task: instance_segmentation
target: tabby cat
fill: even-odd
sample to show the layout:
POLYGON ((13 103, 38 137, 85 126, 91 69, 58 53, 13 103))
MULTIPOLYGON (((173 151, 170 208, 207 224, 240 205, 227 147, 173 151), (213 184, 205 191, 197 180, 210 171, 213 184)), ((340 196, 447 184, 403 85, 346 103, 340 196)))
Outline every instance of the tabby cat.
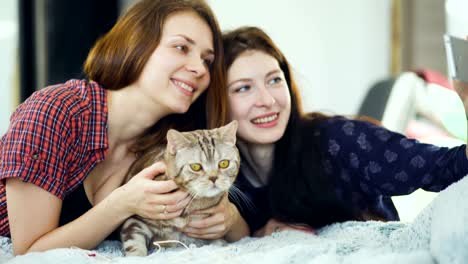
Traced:
POLYGON ((153 242, 168 240, 177 240, 186 244, 204 245, 214 241, 191 238, 176 230, 184 227, 193 216, 189 216, 192 211, 208 208, 217 205, 228 191, 238 174, 240 163, 239 153, 235 144, 236 140, 237 120, 225 126, 210 130, 198 130, 190 132, 179 132, 175 130, 169 130, 167 134, 167 146, 156 147, 141 156, 130 168, 125 181, 126 183, 136 174, 144 168, 158 161, 164 160, 166 164, 166 173, 155 178, 155 180, 164 180, 173 179, 180 189, 188 192, 193 198, 180 216, 170 220, 150 220, 136 215, 128 219, 123 223, 120 233, 125 255, 140 256, 146 256, 153 246, 153 242))

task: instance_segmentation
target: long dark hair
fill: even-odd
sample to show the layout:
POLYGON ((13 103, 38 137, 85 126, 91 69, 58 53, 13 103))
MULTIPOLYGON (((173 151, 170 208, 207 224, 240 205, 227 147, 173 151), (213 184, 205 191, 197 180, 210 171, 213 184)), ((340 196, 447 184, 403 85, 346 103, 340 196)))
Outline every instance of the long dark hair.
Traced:
POLYGON ((317 123, 331 117, 318 112, 305 114, 303 110, 298 87, 294 80, 290 65, 281 51, 264 31, 256 27, 242 27, 223 34, 224 50, 227 69, 231 66, 235 59, 244 52, 252 50, 258 50, 270 55, 276 59, 285 76, 291 97, 291 114, 283 137, 276 143, 272 171, 269 183, 269 199, 273 217, 284 222, 305 223, 316 228, 336 222, 340 222, 358 218, 351 206, 338 199, 331 179, 324 174, 321 157, 317 140, 312 135, 317 123))
POLYGON ((112 29, 96 42, 89 54, 84 64, 84 71, 88 79, 95 81, 108 90, 118 90, 135 82, 139 78, 144 67, 152 53, 159 45, 165 21, 171 15, 177 12, 190 11, 195 13, 207 23, 212 32, 215 58, 213 64, 210 68, 210 83, 206 91, 191 106, 187 113, 180 115, 170 115, 162 119, 152 127, 133 145, 132 150, 136 152, 143 152, 147 149, 164 141, 167 132, 171 127, 182 131, 203 128, 214 128, 225 124, 228 118, 226 105, 222 103, 227 100, 227 92, 225 88, 225 71, 221 31, 213 12, 204 0, 141 0, 136 3, 124 14, 119 19, 112 29))

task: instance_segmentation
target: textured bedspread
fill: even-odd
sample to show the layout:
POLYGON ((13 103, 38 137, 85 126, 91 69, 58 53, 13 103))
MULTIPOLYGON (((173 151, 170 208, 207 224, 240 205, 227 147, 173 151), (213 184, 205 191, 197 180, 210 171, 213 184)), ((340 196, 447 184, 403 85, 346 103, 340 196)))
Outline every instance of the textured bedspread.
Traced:
POLYGON ((380 264, 393 263, 412 263, 445 264, 468 263, 468 177, 442 191, 433 201, 412 223, 352 222, 331 225, 322 229, 315 235, 292 231, 286 231, 262 238, 247 238, 227 246, 207 246, 199 248, 179 248, 163 250, 146 257, 122 257, 119 241, 105 241, 94 251, 86 251, 78 249, 58 249, 40 253, 32 253, 12 258, 11 245, 9 238, 0 237, 0 263, 68 263, 162 263, 166 264, 179 263, 257 263, 318 263, 322 264, 335 263, 376 263, 380 264))

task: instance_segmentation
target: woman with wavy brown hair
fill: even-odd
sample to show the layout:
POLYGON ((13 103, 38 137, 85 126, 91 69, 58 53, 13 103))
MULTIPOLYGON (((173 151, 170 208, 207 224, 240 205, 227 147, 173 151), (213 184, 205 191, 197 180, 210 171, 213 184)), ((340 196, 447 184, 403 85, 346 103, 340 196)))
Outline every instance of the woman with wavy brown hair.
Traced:
MULTIPOLYGON (((226 33, 223 37, 227 75, 227 84, 230 119, 238 121, 237 144, 241 154, 242 162, 236 184, 248 199, 232 199, 242 214, 234 217, 246 220, 236 222, 244 225, 244 235, 255 234, 260 236, 287 229, 297 229, 310 232, 329 224, 351 220, 379 219, 384 220, 398 220, 398 214, 391 200, 391 196, 408 194, 419 188, 431 191, 439 191, 468 174, 468 163, 466 145, 450 148, 439 147, 421 143, 367 121, 339 116, 326 116, 320 113, 303 113, 297 86, 287 59, 266 33, 257 27, 242 27, 226 33)), ((468 94, 462 90, 468 83, 455 83, 457 91, 468 110, 468 94)))
POLYGON ((226 123, 226 109, 222 103, 226 97, 221 34, 215 17, 208 5, 202 0, 141 0, 128 10, 108 33, 98 40, 90 52, 84 66, 87 80, 72 80, 37 91, 16 109, 11 118, 9 129, 0 142, 0 236, 11 236, 15 254, 72 246, 89 249, 94 247, 108 236, 128 217, 135 214, 148 218, 167 219, 177 217, 189 201, 188 194, 176 189, 174 181, 152 181, 154 176, 164 171, 164 164, 158 163, 144 170, 125 185, 121 186, 128 168, 139 154, 154 144, 162 143, 169 128, 184 130, 217 127, 226 123))

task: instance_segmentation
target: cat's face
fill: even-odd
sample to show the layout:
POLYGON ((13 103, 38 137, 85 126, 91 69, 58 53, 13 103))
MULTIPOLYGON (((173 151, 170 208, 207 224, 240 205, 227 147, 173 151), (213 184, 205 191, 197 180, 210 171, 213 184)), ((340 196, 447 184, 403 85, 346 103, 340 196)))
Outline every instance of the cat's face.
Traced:
POLYGON ((166 151, 167 175, 171 178, 182 188, 199 197, 212 197, 228 191, 235 179, 239 170, 240 160, 238 151, 235 145, 236 139, 237 122, 234 121, 223 127, 210 130, 199 130, 191 132, 185 132, 181 133, 174 130, 170 130, 167 135, 167 139, 168 143, 166 151))

